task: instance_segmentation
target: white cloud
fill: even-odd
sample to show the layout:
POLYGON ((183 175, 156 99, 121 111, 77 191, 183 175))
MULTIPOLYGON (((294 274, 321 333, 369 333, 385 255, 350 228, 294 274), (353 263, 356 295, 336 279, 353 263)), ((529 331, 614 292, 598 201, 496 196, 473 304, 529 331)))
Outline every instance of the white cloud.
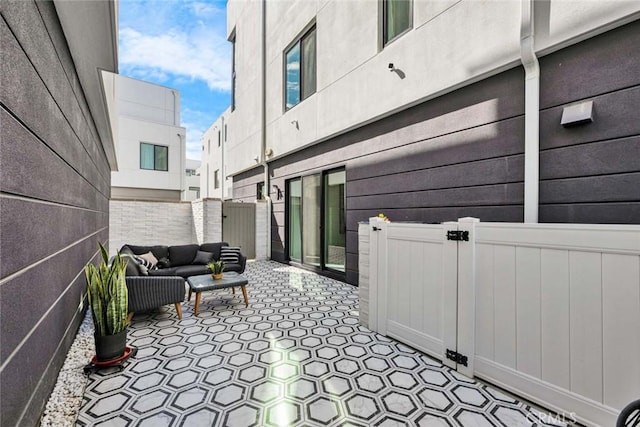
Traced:
POLYGON ((189 31, 182 31, 170 30, 163 34, 156 35, 144 34, 132 28, 121 28, 120 33, 120 52, 119 59, 121 67, 134 70, 139 73, 150 73, 169 74, 179 77, 186 77, 193 80, 204 80, 210 89, 225 92, 230 91, 230 47, 225 39, 217 33, 203 26, 189 31))
POLYGON ((202 17, 208 17, 222 13, 222 11, 213 5, 208 3, 203 2, 199 2, 191 2, 187 5, 192 12, 197 16, 202 17))

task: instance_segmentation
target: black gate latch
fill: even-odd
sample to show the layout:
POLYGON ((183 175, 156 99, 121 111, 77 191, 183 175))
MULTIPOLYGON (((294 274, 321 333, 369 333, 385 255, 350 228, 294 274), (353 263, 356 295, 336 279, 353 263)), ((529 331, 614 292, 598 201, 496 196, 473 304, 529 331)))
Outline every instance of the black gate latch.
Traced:
POLYGON ((460 241, 469 241, 469 232, 467 231, 455 230, 448 230, 447 233, 447 240, 460 241))
POLYGON ((468 366, 467 364, 468 360, 467 356, 461 354, 456 351, 448 349, 446 351, 446 358, 453 361, 458 364, 462 364, 464 366, 468 366))

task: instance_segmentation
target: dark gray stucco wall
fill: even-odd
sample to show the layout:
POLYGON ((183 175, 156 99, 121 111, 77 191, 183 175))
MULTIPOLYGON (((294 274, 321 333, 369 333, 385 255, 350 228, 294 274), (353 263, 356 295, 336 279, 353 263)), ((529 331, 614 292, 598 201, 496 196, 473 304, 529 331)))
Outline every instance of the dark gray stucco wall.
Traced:
POLYGON ((539 218, 541 222, 609 223, 640 224, 640 21, 636 21, 545 57, 541 59, 540 172, 540 205, 539 218), (582 100, 594 100, 594 123, 564 129, 560 124, 563 106, 582 100))
POLYGON ((96 258, 98 241, 106 242, 108 238, 108 203, 110 188, 110 170, 75 70, 53 2, 3 1, 0 5, 0 79, 0 329, 0 422, 1 426, 36 425, 84 313, 79 307, 85 284, 82 266, 96 258))
MULTIPOLYGON (((383 212, 394 221, 442 222, 466 216, 478 217, 483 221, 523 222, 524 136, 524 71, 518 67, 398 113, 361 128, 270 163, 271 183, 285 189, 286 179, 343 166, 347 169, 347 282, 357 284, 357 223, 383 212)), ((541 59, 540 174, 540 222, 612 223, 640 224, 640 59, 640 20, 567 48, 541 59), (594 99, 595 123, 565 129, 559 124, 563 106, 585 99, 594 99)), ((286 262, 284 200, 273 200, 272 237, 272 259, 286 262)), ((257 181, 262 169, 234 177, 234 198, 253 197, 243 191, 257 181)))

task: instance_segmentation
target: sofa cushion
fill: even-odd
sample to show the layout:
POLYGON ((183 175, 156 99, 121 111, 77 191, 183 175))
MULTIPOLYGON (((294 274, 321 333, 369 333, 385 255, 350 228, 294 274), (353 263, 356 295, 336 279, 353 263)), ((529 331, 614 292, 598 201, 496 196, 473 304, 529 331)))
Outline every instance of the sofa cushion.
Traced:
POLYGON ((215 260, 220 260, 220 251, 221 247, 226 246, 228 246, 228 243, 224 242, 217 242, 215 243, 205 243, 201 245, 200 246, 200 250, 213 253, 213 256, 215 260))
POLYGON ((180 276, 186 279, 191 276, 200 275, 211 274, 211 270, 205 265, 185 265, 176 267, 176 275, 180 276))
POLYGON ((198 250, 196 254, 196 256, 192 263, 192 264, 199 265, 206 265, 213 260, 213 253, 209 252, 205 252, 200 250, 198 250))
POLYGON ((220 255, 220 259, 226 264, 239 264, 240 257, 241 251, 239 247, 231 247, 227 246, 221 248, 220 255))
POLYGON ((172 266, 177 266, 190 265, 193 261, 199 248, 198 244, 190 244, 192 245, 187 245, 169 246, 169 258, 172 266))
POLYGON ((178 267, 168 267, 170 268, 165 268, 153 270, 149 271, 149 276, 177 276, 176 272, 177 268, 178 267))
POLYGON ((127 244, 125 246, 129 247, 135 255, 141 255, 150 252, 154 255, 155 258, 159 260, 159 259, 169 257, 168 246, 159 245, 153 246, 139 246, 127 244))

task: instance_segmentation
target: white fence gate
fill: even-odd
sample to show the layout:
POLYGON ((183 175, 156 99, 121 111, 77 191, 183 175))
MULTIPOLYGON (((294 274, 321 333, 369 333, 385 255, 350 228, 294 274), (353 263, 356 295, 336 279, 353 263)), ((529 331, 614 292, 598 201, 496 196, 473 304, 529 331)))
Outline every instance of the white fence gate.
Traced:
POLYGON ((434 225, 387 223, 372 219, 369 226, 368 321, 371 329, 409 344, 467 375, 481 377, 551 409, 590 425, 613 426, 618 413, 628 403, 640 397, 640 226, 485 223, 466 217, 457 222, 434 225))

